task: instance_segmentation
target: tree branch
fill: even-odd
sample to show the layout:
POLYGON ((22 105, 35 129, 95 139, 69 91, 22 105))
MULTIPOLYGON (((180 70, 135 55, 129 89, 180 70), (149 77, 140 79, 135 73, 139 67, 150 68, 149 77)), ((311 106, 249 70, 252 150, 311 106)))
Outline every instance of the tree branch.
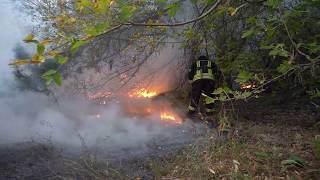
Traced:
MULTIPOLYGON (((200 20, 206 17, 220 4, 222 0, 217 0, 217 2, 211 6, 211 7, 208 11, 204 13, 200 16, 196 18, 192 19, 188 21, 176 23, 139 23, 131 22, 121 23, 111 28, 104 32, 93 37, 87 37, 82 40, 89 40, 92 38, 96 38, 104 35, 114 31, 124 26, 140 26, 159 27, 163 27, 165 26, 170 27, 183 26, 200 20)), ((68 41, 52 49, 52 50, 56 50, 65 46, 69 44, 70 42, 68 41)))
POLYGON ((204 13, 200 16, 196 18, 192 19, 188 21, 176 23, 145 23, 139 23, 131 22, 123 23, 123 25, 141 26, 169 26, 167 27, 181 26, 189 24, 200 20, 204 18, 210 14, 221 2, 223 0, 217 0, 217 2, 213 5, 211 7, 208 11, 204 13))

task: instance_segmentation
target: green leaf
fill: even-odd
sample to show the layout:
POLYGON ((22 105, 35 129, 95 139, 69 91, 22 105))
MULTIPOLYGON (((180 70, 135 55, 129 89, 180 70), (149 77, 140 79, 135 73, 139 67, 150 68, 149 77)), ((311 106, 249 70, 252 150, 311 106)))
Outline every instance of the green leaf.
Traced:
POLYGON ((75 6, 76 4, 76 9, 80 11, 84 10, 85 8, 92 7, 93 3, 92 5, 92 1, 88 0, 77 0, 75 6))
POLYGON ((128 21, 132 16, 133 15, 136 8, 134 6, 130 6, 126 4, 125 4, 121 6, 121 10, 120 17, 122 21, 128 21))
POLYGON ((240 71, 240 73, 238 75, 236 80, 235 81, 241 84, 248 82, 248 81, 254 77, 253 73, 252 73, 245 71, 240 71))
POLYGON ((61 86, 62 82, 62 77, 60 73, 58 72, 57 72, 53 75, 53 79, 56 85, 61 86))
POLYGON ((34 39, 34 35, 32 34, 28 34, 24 39, 24 41, 32 41, 34 39))
POLYGON ((68 57, 67 57, 60 55, 56 55, 55 58, 60 65, 61 63, 61 65, 66 63, 68 61, 68 57))
POLYGON ((276 44, 266 45, 262 46, 263 49, 270 49, 271 51, 269 53, 270 56, 275 56, 288 57, 289 55, 289 53, 286 49, 285 51, 285 44, 281 43, 276 44))
POLYGON ((300 158, 294 155, 292 155, 286 160, 281 161, 281 165, 286 168, 289 167, 299 167, 301 168, 305 166, 306 162, 300 158))
POLYGON ((39 43, 37 46, 37 54, 42 55, 43 55, 45 50, 45 46, 44 45, 39 43))
POLYGON ((309 94, 311 99, 317 98, 320 97, 320 90, 316 88, 316 89, 312 91, 308 91, 309 94))
POLYGON ((51 50, 53 51, 49 51, 48 54, 49 56, 54 57, 58 55, 59 53, 59 51, 51 50))
POLYGON ((49 70, 42 75, 43 78, 51 76, 57 73, 57 71, 52 69, 50 70, 49 70))
POLYGON ((256 34, 256 29, 253 27, 251 28, 250 29, 243 32, 241 38, 244 38, 252 36, 255 34, 256 34))
POLYGON ((181 8, 181 4, 176 2, 177 3, 173 3, 169 4, 166 6, 169 17, 174 17, 179 9, 181 8))
POLYGON ((204 95, 206 104, 210 104, 214 103, 217 99, 211 97, 203 93, 202 94, 203 97, 204 95))
POLYGON ((311 43, 310 42, 307 46, 308 50, 309 48, 310 53, 316 53, 320 52, 320 45, 315 42, 311 43))
POLYGON ((87 41, 81 40, 75 40, 72 45, 71 50, 74 54, 75 53, 79 50, 79 48, 87 43, 87 41))
POLYGON ((210 4, 216 1, 217 0, 206 0, 208 4, 210 4))
POLYGON ((104 32, 108 27, 109 26, 108 23, 101 23, 93 27, 88 27, 86 30, 86 34, 89 36, 96 36, 104 32))
POLYGON ((223 102, 227 101, 227 96, 225 95, 220 95, 219 97, 219 101, 222 101, 223 102))
POLYGON ((272 49, 269 53, 270 56, 275 56, 288 57, 289 56, 289 52, 284 49, 280 48, 276 48, 272 49))
POLYGON ((281 19, 277 16, 275 15, 271 15, 273 16, 269 16, 267 19, 267 22, 274 23, 281 21, 279 20, 281 19))
POLYGON ((94 8, 97 13, 102 14, 106 14, 109 9, 109 8, 110 1, 108 0, 99 0, 101 1, 97 1, 95 4, 94 8))
POLYGON ((272 8, 276 8, 279 7, 282 1, 283 0, 268 0, 264 2, 265 5, 272 8))
POLYGON ((294 65, 288 63, 290 62, 286 61, 284 62, 277 67, 277 71, 281 73, 281 74, 285 74, 286 73, 290 70, 294 68, 294 65))
POLYGON ((290 166, 300 166, 300 165, 297 161, 293 160, 283 160, 282 162, 281 160, 281 165, 285 167, 290 166))
POLYGON ((252 92, 248 91, 244 91, 246 92, 241 93, 241 99, 245 99, 251 96, 252 94, 252 92))
POLYGON ((36 40, 34 40, 34 35, 32 34, 30 34, 26 36, 23 41, 26 43, 32 43, 30 42, 37 43, 39 42, 36 40))
POLYGON ((39 61, 43 62, 45 60, 45 56, 38 54, 36 54, 32 56, 32 61, 39 61))
POLYGON ((51 70, 48 71, 42 75, 42 78, 46 80, 46 85, 49 86, 52 82, 56 82, 54 83, 58 86, 61 86, 62 82, 62 77, 60 73, 56 70, 51 69, 51 70))
POLYGON ((45 79, 46 81, 45 82, 46 86, 48 86, 53 82, 53 78, 51 77, 47 79, 45 79))
POLYGON ((251 16, 247 18, 246 19, 246 23, 249 24, 256 24, 257 21, 257 17, 255 16, 251 16))
POLYGON ((158 4, 161 4, 167 2, 167 0, 156 0, 157 5, 158 4))
POLYGON ((216 89, 212 94, 217 95, 225 93, 224 92, 223 88, 220 87, 216 89))

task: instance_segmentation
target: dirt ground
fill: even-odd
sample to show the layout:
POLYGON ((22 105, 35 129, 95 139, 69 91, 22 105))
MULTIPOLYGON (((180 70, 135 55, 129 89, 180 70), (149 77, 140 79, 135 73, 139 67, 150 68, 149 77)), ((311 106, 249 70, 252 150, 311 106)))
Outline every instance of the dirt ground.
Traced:
POLYGON ((232 127, 227 140, 221 140, 217 135, 217 130, 207 128, 204 123, 194 124, 188 121, 184 129, 177 127, 177 136, 188 137, 181 141, 171 141, 174 137, 164 137, 148 143, 148 151, 141 151, 137 149, 123 149, 115 151, 97 150, 82 148, 75 152, 50 144, 42 144, 31 142, 27 142, 6 146, 2 145, 0 149, 0 179, 178 179, 301 179, 320 179, 320 157, 316 156, 315 137, 320 134, 318 125, 319 115, 307 101, 299 101, 288 104, 272 104, 259 101, 235 105, 236 109, 240 109, 236 119, 231 120, 232 127))

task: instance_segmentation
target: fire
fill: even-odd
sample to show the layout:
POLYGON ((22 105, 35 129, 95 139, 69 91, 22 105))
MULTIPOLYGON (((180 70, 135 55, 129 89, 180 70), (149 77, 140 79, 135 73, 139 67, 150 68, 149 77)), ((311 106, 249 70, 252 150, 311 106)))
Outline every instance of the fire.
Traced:
POLYGON ((146 111, 148 113, 152 113, 154 111, 150 108, 147 108, 146 111))
POLYGON ((173 121, 177 119, 172 115, 166 112, 162 112, 160 116, 162 120, 166 120, 165 119, 169 120, 173 120, 173 121))
POLYGON ((141 97, 146 98, 151 98, 156 96, 157 94, 157 92, 143 88, 141 89, 140 89, 134 92, 129 93, 129 97, 134 98, 132 97, 143 98, 141 97))
MULTIPOLYGON (((126 113, 135 117, 147 117, 159 121, 159 120, 165 124, 182 124, 183 121, 181 117, 176 113, 174 111, 171 104, 165 101, 148 101, 143 98, 152 98, 158 95, 160 93, 154 89, 144 88, 138 88, 128 92, 127 96, 134 99, 121 99, 120 105, 123 105, 126 113)), ((89 100, 101 100, 98 104, 104 105, 108 104, 106 99, 97 99, 99 98, 103 98, 111 96, 118 95, 110 92, 111 91, 104 91, 102 92, 98 92, 94 94, 89 95, 89 100)), ((100 114, 97 113, 93 115, 97 119, 101 119, 104 117, 100 114)), ((122 96, 126 96, 126 94, 118 93, 122 96)))
POLYGON ((256 85, 254 84, 244 84, 240 86, 240 89, 252 89, 256 87, 256 85))
POLYGON ((161 112, 160 115, 161 120, 166 121, 174 122, 175 123, 180 124, 182 123, 180 118, 176 115, 172 113, 166 112, 161 112))

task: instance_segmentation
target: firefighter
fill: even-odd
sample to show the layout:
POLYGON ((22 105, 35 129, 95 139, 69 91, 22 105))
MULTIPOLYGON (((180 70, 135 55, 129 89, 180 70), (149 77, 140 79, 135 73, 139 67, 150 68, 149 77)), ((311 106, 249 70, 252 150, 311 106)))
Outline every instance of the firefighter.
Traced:
MULTIPOLYGON (((198 106, 201 94, 204 93, 206 97, 207 96, 213 98, 213 94, 212 94, 215 88, 215 73, 216 75, 218 69, 216 65, 213 61, 209 60, 207 56, 203 55, 201 55, 197 60, 193 62, 189 70, 188 75, 189 82, 191 82, 192 87, 191 98, 190 103, 188 109, 188 115, 192 118, 197 111, 198 109, 198 106)), ((212 101, 209 101, 205 100, 205 108, 206 116, 208 117, 214 114, 214 105, 212 101)))

